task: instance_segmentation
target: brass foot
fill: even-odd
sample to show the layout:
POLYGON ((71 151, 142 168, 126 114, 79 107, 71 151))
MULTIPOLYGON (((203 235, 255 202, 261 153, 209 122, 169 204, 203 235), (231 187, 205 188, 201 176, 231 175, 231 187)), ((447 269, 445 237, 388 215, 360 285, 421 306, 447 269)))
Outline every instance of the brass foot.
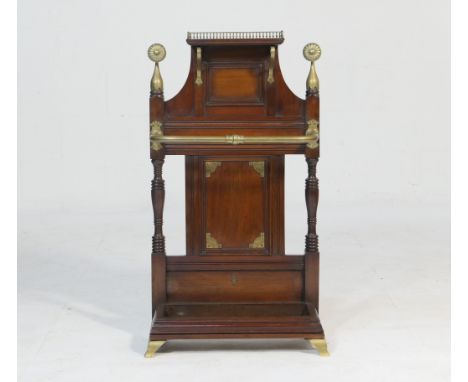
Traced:
POLYGON ((309 339, 308 341, 310 342, 312 346, 318 350, 320 356, 328 356, 330 355, 327 348, 327 343, 325 339, 309 339))
POLYGON ((147 349, 145 353, 145 358, 151 358, 155 356, 155 353, 167 342, 164 340, 160 340, 162 341, 149 341, 148 344, 147 349))

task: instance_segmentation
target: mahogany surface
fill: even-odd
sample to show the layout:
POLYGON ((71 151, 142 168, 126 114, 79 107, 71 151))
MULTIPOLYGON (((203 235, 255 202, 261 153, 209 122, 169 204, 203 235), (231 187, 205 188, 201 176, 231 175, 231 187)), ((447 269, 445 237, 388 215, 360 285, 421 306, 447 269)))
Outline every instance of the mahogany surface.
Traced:
MULTIPOLYGON (((150 150, 154 170, 152 195, 155 229, 152 254, 152 324, 150 340, 185 338, 325 338, 318 314, 319 256, 316 216, 318 197, 318 182, 315 173, 319 152, 318 148, 310 149, 304 144, 286 144, 272 143, 243 145, 197 144, 164 144, 160 150, 150 150), (185 155, 186 213, 186 256, 167 256, 163 236, 164 184, 162 173, 165 155, 185 155), (306 239, 304 255, 286 255, 284 243, 284 158, 285 154, 303 154, 309 171, 306 183, 304 208, 308 210, 308 221, 303 223, 306 239)), ((191 65, 186 83, 174 98, 165 102, 162 91, 152 93, 150 99, 150 122, 161 121, 164 135, 177 136, 224 136, 230 134, 249 136, 304 136, 309 118, 319 119, 319 96, 317 92, 308 92, 304 101, 290 91, 283 79, 278 60, 278 47, 284 39, 272 39, 187 39, 191 52, 191 65), (268 81, 272 47, 276 49, 273 64, 274 82, 268 81), (197 69, 201 69, 202 85, 196 85, 197 69), (197 62, 197 48, 201 48, 201 68, 197 62)))

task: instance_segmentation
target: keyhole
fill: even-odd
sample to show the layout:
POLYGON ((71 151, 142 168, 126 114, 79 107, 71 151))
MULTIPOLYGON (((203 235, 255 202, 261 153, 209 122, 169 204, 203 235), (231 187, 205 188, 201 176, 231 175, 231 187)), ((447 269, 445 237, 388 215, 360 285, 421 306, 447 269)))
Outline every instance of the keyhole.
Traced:
POLYGON ((233 272, 231 276, 231 282, 234 287, 237 283, 237 277, 235 273, 233 272))

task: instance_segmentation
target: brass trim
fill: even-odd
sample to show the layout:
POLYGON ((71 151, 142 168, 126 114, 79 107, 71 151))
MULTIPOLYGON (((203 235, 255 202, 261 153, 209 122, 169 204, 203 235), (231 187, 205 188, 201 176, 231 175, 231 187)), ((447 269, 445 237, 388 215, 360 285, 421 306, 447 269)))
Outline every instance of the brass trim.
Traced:
POLYGON ((263 179, 264 176, 264 161, 253 161, 249 162, 249 164, 263 179))
POLYGON ((222 248, 222 244, 218 243, 218 242, 215 238, 211 236, 211 233, 207 232, 206 235, 206 248, 210 249, 215 248, 222 248))
POLYGON ((163 137, 162 127, 162 123, 159 121, 154 121, 150 123, 150 145, 151 149, 157 151, 161 149, 162 147, 160 140, 161 137, 163 137))
POLYGON ((274 83, 274 69, 275 59, 276 49, 273 45, 270 49, 270 61, 268 75, 267 82, 270 84, 274 83))
POLYGON ((211 177, 212 173, 215 172, 218 167, 221 166, 222 163, 218 161, 206 161, 205 164, 205 177, 207 178, 211 177))
POLYGON ((306 136, 310 137, 312 141, 307 144, 307 147, 313 149, 318 147, 319 145, 319 130, 318 125, 319 127, 319 123, 316 119, 312 119, 307 121, 308 127, 306 131, 306 136))
POLYGON ((196 75, 195 84, 198 86, 202 85, 203 83, 201 72, 202 60, 202 49, 201 47, 197 47, 196 50, 196 75))
POLYGON ((330 355, 328 351, 326 339, 310 339, 308 340, 315 349, 318 350, 320 356, 328 356, 330 355))
POLYGON ((261 232, 259 236, 251 243, 249 244, 249 248, 256 249, 260 248, 264 248, 265 244, 264 237, 264 232, 261 232))
POLYGON ((154 144, 230 144, 234 145, 243 144, 309 144, 314 147, 317 147, 318 143, 317 138, 314 134, 301 136, 245 136, 234 134, 235 135, 217 136, 166 136, 162 134, 154 137, 154 144))

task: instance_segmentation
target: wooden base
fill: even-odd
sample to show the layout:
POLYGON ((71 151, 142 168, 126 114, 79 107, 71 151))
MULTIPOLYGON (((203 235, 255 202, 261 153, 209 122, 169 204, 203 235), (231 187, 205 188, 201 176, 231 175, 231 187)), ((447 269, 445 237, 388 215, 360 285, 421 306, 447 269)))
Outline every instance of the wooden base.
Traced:
POLYGON ((169 339, 211 339, 234 338, 306 338, 318 350, 321 356, 328 355, 324 333, 315 309, 309 304, 301 302, 274 303, 270 302, 258 303, 170 303, 158 305, 150 334, 150 340, 146 357, 152 357, 157 350, 169 339))

